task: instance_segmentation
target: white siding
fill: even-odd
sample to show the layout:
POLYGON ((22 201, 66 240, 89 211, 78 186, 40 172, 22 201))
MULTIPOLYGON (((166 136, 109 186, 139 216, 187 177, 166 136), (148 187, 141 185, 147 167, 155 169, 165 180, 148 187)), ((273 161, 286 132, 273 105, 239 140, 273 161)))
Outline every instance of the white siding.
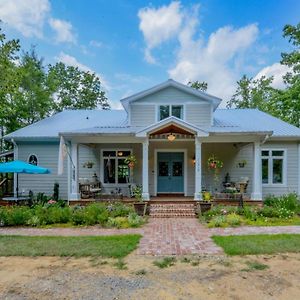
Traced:
POLYGON ((210 126, 212 118, 212 111, 211 104, 205 100, 199 99, 199 97, 184 92, 177 89, 173 87, 168 87, 168 88, 147 96, 137 101, 131 103, 129 107, 131 124, 133 126, 147 126, 156 122, 157 120, 157 111, 156 107, 160 105, 169 104, 179 104, 184 105, 184 114, 184 118, 186 121, 196 125, 203 126, 210 126))
POLYGON ((139 126, 144 127, 148 126, 152 124, 156 121, 155 111, 155 105, 146 105, 148 104, 142 105, 136 105, 132 104, 130 107, 130 118, 131 126, 139 126))
POLYGON ((31 189, 35 194, 40 192, 44 193, 49 196, 53 194, 54 183, 57 182, 59 183, 60 198, 67 199, 67 181, 68 183, 67 174, 67 158, 65 159, 64 166, 64 174, 60 176, 57 175, 58 156, 59 144, 57 143, 26 143, 22 144, 18 144, 18 159, 20 160, 27 161, 29 155, 33 154, 37 155, 38 159, 38 165, 51 169, 51 174, 45 174, 41 175, 33 174, 19 174, 19 191, 22 192, 23 190, 28 193, 31 189))
POLYGON ((186 110, 185 114, 186 118, 186 121, 197 126, 204 127, 206 127, 211 126, 212 114, 211 104, 186 104, 185 108, 186 110))

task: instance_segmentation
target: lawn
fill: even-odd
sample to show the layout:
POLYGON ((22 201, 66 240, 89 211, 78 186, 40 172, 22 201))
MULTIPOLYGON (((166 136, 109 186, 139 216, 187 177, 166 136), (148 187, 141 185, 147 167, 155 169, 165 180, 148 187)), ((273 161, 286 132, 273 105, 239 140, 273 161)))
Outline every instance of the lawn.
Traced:
POLYGON ((2 235, 0 238, 0 256, 69 256, 80 257, 93 256, 117 258, 123 258, 131 252, 136 249, 138 243, 141 237, 140 235, 99 236, 100 237, 90 236, 79 237, 45 236, 6 236, 2 235))
POLYGON ((290 252, 300 252, 300 234, 277 234, 275 235, 256 235, 234 236, 214 236, 212 237, 215 243, 223 248, 226 254, 231 255, 242 255, 265 254, 270 254, 290 252))

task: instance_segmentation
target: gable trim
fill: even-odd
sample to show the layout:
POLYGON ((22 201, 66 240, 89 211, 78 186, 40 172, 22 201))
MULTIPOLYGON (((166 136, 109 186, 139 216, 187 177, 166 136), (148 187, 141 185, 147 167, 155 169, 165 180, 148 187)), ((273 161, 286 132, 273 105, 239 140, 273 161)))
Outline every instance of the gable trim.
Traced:
POLYGON ((147 137, 147 135, 154 131, 156 131, 165 127, 169 125, 176 125, 176 126, 185 130, 190 131, 196 135, 198 137, 205 137, 209 136, 208 132, 205 131, 191 124, 184 121, 173 116, 172 116, 165 119, 151 125, 137 132, 136 135, 138 137, 147 137))

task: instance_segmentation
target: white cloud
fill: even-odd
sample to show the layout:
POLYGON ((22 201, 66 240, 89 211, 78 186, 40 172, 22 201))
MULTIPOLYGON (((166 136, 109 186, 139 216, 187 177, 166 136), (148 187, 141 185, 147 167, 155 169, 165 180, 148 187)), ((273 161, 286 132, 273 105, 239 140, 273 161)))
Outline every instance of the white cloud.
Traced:
POLYGON ((0 0, 0 19, 11 27, 22 33, 24 36, 28 37, 35 36, 39 38, 43 36, 43 27, 47 16, 50 11, 50 4, 48 0, 0 0))
POLYGON ((151 53, 151 49, 158 46, 163 42, 168 40, 171 38, 176 36, 180 28, 182 21, 183 16, 180 10, 180 2, 174 1, 167 6, 165 5, 158 8, 154 8, 148 7, 140 9, 138 13, 138 16, 140 20, 139 28, 142 32, 146 43, 145 56, 146 61, 150 63, 156 63, 155 59, 151 53))
POLYGON ((110 86, 103 76, 98 73, 97 73, 94 71, 89 67, 81 63, 73 56, 67 54, 63 52, 61 52, 57 58, 56 56, 56 60, 64 63, 65 65, 70 66, 78 67, 81 70, 85 72, 95 73, 100 79, 101 82, 104 89, 108 91, 110 88, 110 86))
POLYGON ((255 77, 254 79, 258 79, 263 76, 269 77, 273 76, 274 78, 272 83, 272 87, 280 89, 282 89, 286 87, 282 77, 288 72, 291 72, 291 70, 288 66, 280 64, 281 63, 275 63, 271 65, 263 68, 255 77))
POLYGON ((72 43, 76 43, 76 37, 73 31, 73 28, 71 23, 60 19, 50 18, 49 20, 49 24, 51 28, 55 31, 56 35, 55 40, 59 43, 63 42, 72 43))

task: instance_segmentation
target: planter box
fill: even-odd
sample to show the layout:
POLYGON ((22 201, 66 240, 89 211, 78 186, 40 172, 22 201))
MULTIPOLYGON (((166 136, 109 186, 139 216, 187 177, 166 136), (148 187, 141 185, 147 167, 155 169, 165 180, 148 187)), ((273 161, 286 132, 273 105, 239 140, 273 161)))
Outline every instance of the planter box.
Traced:
POLYGON ((95 198, 96 200, 109 201, 121 201, 123 199, 123 195, 121 194, 98 194, 95 198))
POLYGON ((147 206, 148 203, 144 202, 135 202, 134 204, 134 208, 137 214, 141 216, 144 216, 147 212, 147 208, 148 204, 147 206))

